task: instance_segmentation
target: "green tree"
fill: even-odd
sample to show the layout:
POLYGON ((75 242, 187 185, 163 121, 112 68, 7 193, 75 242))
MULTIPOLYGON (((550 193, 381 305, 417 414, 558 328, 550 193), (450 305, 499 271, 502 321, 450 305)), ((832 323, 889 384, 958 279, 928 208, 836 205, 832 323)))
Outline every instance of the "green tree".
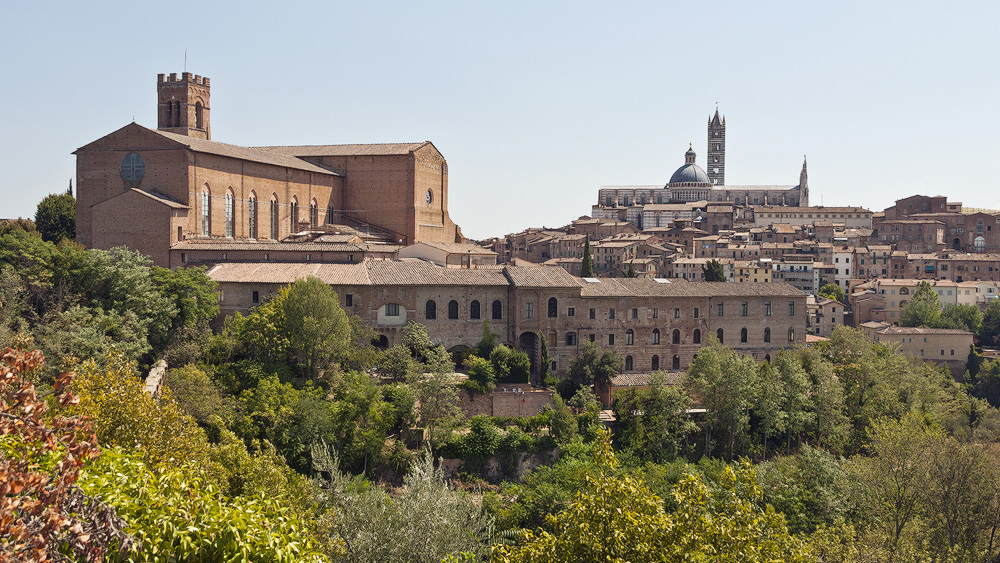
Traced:
POLYGON ((983 343, 993 345, 1000 344, 1000 298, 995 298, 990 301, 984 314, 979 333, 979 337, 983 343))
POLYGON ((612 378, 623 371, 624 361, 620 353, 615 350, 604 351, 594 342, 585 339, 581 345, 577 357, 572 360, 568 370, 569 387, 565 385, 559 390, 565 398, 572 397, 580 387, 588 387, 596 383, 610 384, 612 378))
POLYGON ((155 469, 140 457, 116 447, 104 452, 97 462, 88 468, 80 482, 82 491, 103 498, 127 524, 127 529, 139 539, 142 547, 139 553, 122 553, 111 557, 111 561, 131 561, 157 563, 172 561, 218 561, 321 562, 326 560, 317 550, 316 542, 308 533, 309 526, 292 512, 280 491, 260 490, 239 498, 227 497, 197 464, 187 461, 169 463, 155 469))
POLYGON ((629 278, 637 278, 638 274, 634 268, 633 263, 630 261, 626 272, 624 277, 629 278))
POLYGON ((845 303, 845 294, 838 284, 828 283, 821 288, 819 292, 819 297, 825 297, 829 299, 832 299, 841 303, 845 303))
POLYGON ((396 381, 406 381, 418 375, 419 373, 419 364, 413 360, 410 350, 406 347, 401 345, 397 345, 388 349, 381 353, 378 363, 379 373, 384 377, 389 377, 396 381))
POLYGON ((902 308, 900 325, 911 327, 939 327, 941 312, 941 306, 937 295, 928 281, 922 280, 908 302, 902 308))
POLYGON ((37 206, 35 216, 35 224, 43 239, 50 242, 57 243, 64 239, 75 240, 76 222, 75 212, 76 208, 75 198, 70 194, 65 193, 61 194, 51 194, 45 197, 37 206))
POLYGON ((567 442, 577 435, 578 425, 572 414, 560 395, 557 393, 553 395, 552 402, 550 420, 550 428, 553 436, 558 442, 562 443, 567 442))
POLYGON ((315 377, 347 348, 351 335, 351 327, 347 315, 340 306, 337 295, 331 287, 317 278, 310 277, 298 280, 281 293, 284 325, 283 326, 293 356, 308 376, 315 377))
POLYGON ((446 364, 440 363, 414 383, 417 399, 420 405, 419 410, 420 424, 427 429, 429 444, 435 451, 441 442, 439 430, 454 427, 462 418, 462 411, 459 405, 459 399, 453 372, 453 366, 449 370, 446 364))
POLYGON ((488 360, 475 355, 471 355, 466 359, 464 364, 467 370, 469 379, 467 383, 471 391, 486 394, 492 392, 495 387, 496 381, 496 376, 494 372, 492 363, 488 360))
POLYGON ((706 421, 705 453, 710 456, 716 448, 716 442, 725 446, 721 452, 729 459, 746 454, 751 408, 755 404, 758 390, 758 374, 752 358, 739 355, 734 351, 721 345, 716 338, 711 337, 707 346, 702 347, 687 372, 691 391, 699 397, 707 410, 706 421))
POLYGON ((432 348, 434 345, 423 325, 414 321, 408 321, 402 332, 402 344, 408 348, 414 356, 422 356, 425 350, 432 348))
POLYGON ((185 413, 191 416, 201 425, 206 425, 211 416, 219 416, 225 420, 231 420, 233 415, 230 397, 224 397, 219 389, 205 371, 193 365, 188 365, 183 367, 171 369, 165 374, 164 383, 165 387, 169 389, 171 395, 185 413))
POLYGON ((413 462, 401 488, 396 494, 390 495, 377 486, 360 487, 357 482, 338 468, 336 457, 328 448, 318 448, 313 456, 321 485, 318 489, 319 502, 324 511, 318 525, 330 538, 328 553, 337 561, 364 563, 438 563, 450 555, 466 554, 480 558, 486 554, 490 520, 472 497, 456 490, 446 481, 440 469, 435 469, 432 455, 428 452, 413 462))
POLYGON ((615 394, 613 406, 618 423, 617 441, 640 458, 660 463, 669 462, 681 456, 683 444, 691 433, 697 429, 688 412, 691 407, 690 396, 681 385, 668 385, 664 372, 657 372, 652 375, 649 387, 644 389, 629 389, 615 394))
POLYGON ((717 260, 714 259, 709 261, 702 266, 705 281, 712 282, 726 282, 728 279, 723 265, 717 260))
POLYGON ((546 527, 538 531, 523 530, 516 545, 498 545, 491 560, 497 563, 565 563, 582 561, 635 562, 717 561, 721 562, 768 561, 806 562, 810 560, 803 544, 788 533, 782 516, 761 502, 761 493, 749 464, 724 469, 717 488, 711 489, 703 479, 690 473, 683 476, 671 494, 677 509, 672 513, 665 513, 663 500, 637 478, 616 474, 617 460, 612 452, 607 432, 603 434, 594 452, 595 473, 586 476, 584 488, 566 509, 548 518, 546 527))
POLYGON ((543 384, 550 376, 550 364, 551 360, 549 354, 547 339, 544 335, 540 335, 540 354, 539 377, 543 384))
POLYGON ((530 374, 530 360, 526 353, 516 350, 504 345, 498 345, 491 352, 489 358, 498 383, 528 383, 530 374))
POLYGON ((491 352, 496 346, 496 340, 499 336, 492 332, 489 327, 489 321, 484 318, 483 325, 483 334, 481 339, 477 345, 474 353, 481 358, 489 358, 491 352))
POLYGON ((581 277, 594 277, 593 259, 590 244, 589 235, 587 235, 585 239, 581 271, 581 277))
POLYGON ((938 328, 948 328, 971 331, 975 336, 980 332, 983 319, 983 316, 978 306, 958 304, 945 306, 941 313, 938 328))

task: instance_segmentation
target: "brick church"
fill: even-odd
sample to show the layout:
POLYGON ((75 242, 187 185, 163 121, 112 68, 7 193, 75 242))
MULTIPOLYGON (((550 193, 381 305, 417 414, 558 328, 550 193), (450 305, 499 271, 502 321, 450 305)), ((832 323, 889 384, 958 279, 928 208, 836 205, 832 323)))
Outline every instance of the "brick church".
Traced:
POLYGON ((223 260, 231 251, 246 259, 279 261, 348 256, 333 250, 351 240, 359 250, 350 261, 421 241, 451 243, 463 241, 462 233, 448 215, 448 169, 446 160, 431 142, 271 147, 244 147, 212 141, 210 122, 210 79, 188 73, 157 76, 158 124, 155 130, 133 123, 77 149, 77 240, 88 247, 106 249, 123 245, 151 256, 157 266, 174 267, 187 263, 196 252, 214 249, 223 260))

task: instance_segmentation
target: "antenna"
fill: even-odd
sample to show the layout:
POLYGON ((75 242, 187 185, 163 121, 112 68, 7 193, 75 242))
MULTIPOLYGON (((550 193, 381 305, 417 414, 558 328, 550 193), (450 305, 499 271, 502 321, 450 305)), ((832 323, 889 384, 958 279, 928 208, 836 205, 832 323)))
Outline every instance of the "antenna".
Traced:
POLYGON ((186 72, 187 54, 186 48, 185 47, 184 54, 184 72, 186 72))

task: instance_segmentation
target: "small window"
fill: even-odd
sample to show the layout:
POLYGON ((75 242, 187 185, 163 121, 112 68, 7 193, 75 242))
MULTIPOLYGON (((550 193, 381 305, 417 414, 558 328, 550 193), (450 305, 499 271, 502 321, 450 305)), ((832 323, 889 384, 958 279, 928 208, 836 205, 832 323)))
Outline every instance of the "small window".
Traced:
POLYGON ((259 291, 253 291, 252 294, 252 303, 256 304, 260 302, 260 300, 259 291))
POLYGON ((349 294, 345 294, 345 306, 348 307, 352 307, 353 305, 353 294, 347 293, 349 294))
POLYGON ((630 329, 626 331, 626 339, 625 344, 628 345, 634 345, 634 334, 633 330, 630 329))
POLYGON ((596 334, 590 334, 589 337, 590 342, 596 342, 596 334))
POLYGON ((788 315, 791 316, 795 316, 795 305, 794 301, 789 301, 788 304, 788 315))
POLYGON ((724 330, 720 327, 717 331, 717 339, 718 339, 720 343, 724 343, 724 330))
POLYGON ((771 316, 772 312, 771 306, 771 302, 770 301, 766 301, 764 305, 764 312, 765 316, 771 316))
POLYGON ((674 319, 679 319, 680 317, 680 308, 675 308, 674 311, 674 319))
POLYGON ((448 319, 455 320, 459 318, 459 306, 457 300, 450 300, 448 307, 448 319))
POLYGON ((608 344, 610 345, 614 345, 615 343, 615 335, 613 334, 609 334, 608 337, 608 344))
POLYGON ((675 329, 672 333, 672 343, 675 344, 680 344, 681 338, 681 334, 679 329, 675 329))
POLYGON ((470 319, 477 320, 481 318, 481 308, 479 300, 473 300, 470 304, 470 319))
POLYGON ((625 368, 625 371, 632 371, 634 367, 634 363, 633 358, 630 354, 629 356, 626 356, 624 364, 625 368))
POLYGON ((632 308, 631 313, 631 318, 634 319, 638 319, 638 308, 632 308))
POLYGON ((575 315, 575 307, 568 307, 567 310, 567 316, 572 317, 576 316, 575 315))
POLYGON ((492 320, 502 320, 502 304, 500 300, 495 300, 492 304, 492 320))
POLYGON ((428 300, 425 305, 425 319, 432 320, 436 319, 436 302, 433 300, 428 300))
POLYGON ((693 333, 693 343, 696 344, 700 344, 701 342, 701 333, 700 329, 695 329, 693 333))
POLYGON ((577 343, 577 336, 575 332, 566 332, 566 345, 571 346, 575 346, 577 343))
POLYGON ((395 303, 391 303, 386 305, 386 316, 398 317, 400 313, 399 308, 399 304, 395 303))
POLYGON ((652 345, 656 345, 660 343, 660 333, 659 329, 654 329, 652 332, 652 345))
POLYGON ((723 317, 724 315, 724 303, 721 302, 717 304, 717 316, 719 317, 723 317))
POLYGON ((589 311, 589 319, 591 320, 595 320, 596 318, 596 309, 592 308, 589 311))
POLYGON ((548 298, 548 307, 547 316, 550 318, 554 318, 558 316, 558 300, 554 297, 548 298))
POLYGON ((770 329, 769 327, 765 327, 763 340, 766 344, 771 342, 770 329))
POLYGON ((749 309, 748 302, 744 301, 745 302, 741 302, 741 316, 745 317, 748 316, 749 309))
POLYGON ((652 312, 651 314, 653 319, 657 319, 658 317, 658 308, 652 308, 652 312))
POLYGON ((693 318, 697 319, 700 318, 700 311, 698 307, 695 307, 693 310, 693 318))
POLYGON ((525 303, 525 315, 524 315, 526 319, 533 319, 534 317, 533 303, 528 302, 530 303, 525 303))
POLYGON ((658 355, 653 355, 652 358, 651 365, 652 371, 656 371, 659 370, 659 359, 658 355))
POLYGON ((674 355, 672 359, 672 369, 677 370, 681 369, 680 368, 680 359, 679 355, 674 355))
POLYGON ((615 308, 611 308, 609 311, 609 319, 615 319, 616 315, 615 312, 615 308))
POLYGON ((788 333, 788 340, 790 343, 795 341, 795 335, 794 328, 789 328, 788 333))

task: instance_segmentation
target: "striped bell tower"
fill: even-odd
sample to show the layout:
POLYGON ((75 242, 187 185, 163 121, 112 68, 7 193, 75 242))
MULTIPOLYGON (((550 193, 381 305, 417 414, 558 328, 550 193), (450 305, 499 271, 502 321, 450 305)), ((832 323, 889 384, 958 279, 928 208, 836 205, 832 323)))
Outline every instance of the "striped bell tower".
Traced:
POLYGON ((717 107, 714 116, 710 117, 708 123, 708 145, 706 167, 706 171, 711 182, 716 186, 725 186, 725 136, 726 126, 724 117, 721 118, 717 107))

